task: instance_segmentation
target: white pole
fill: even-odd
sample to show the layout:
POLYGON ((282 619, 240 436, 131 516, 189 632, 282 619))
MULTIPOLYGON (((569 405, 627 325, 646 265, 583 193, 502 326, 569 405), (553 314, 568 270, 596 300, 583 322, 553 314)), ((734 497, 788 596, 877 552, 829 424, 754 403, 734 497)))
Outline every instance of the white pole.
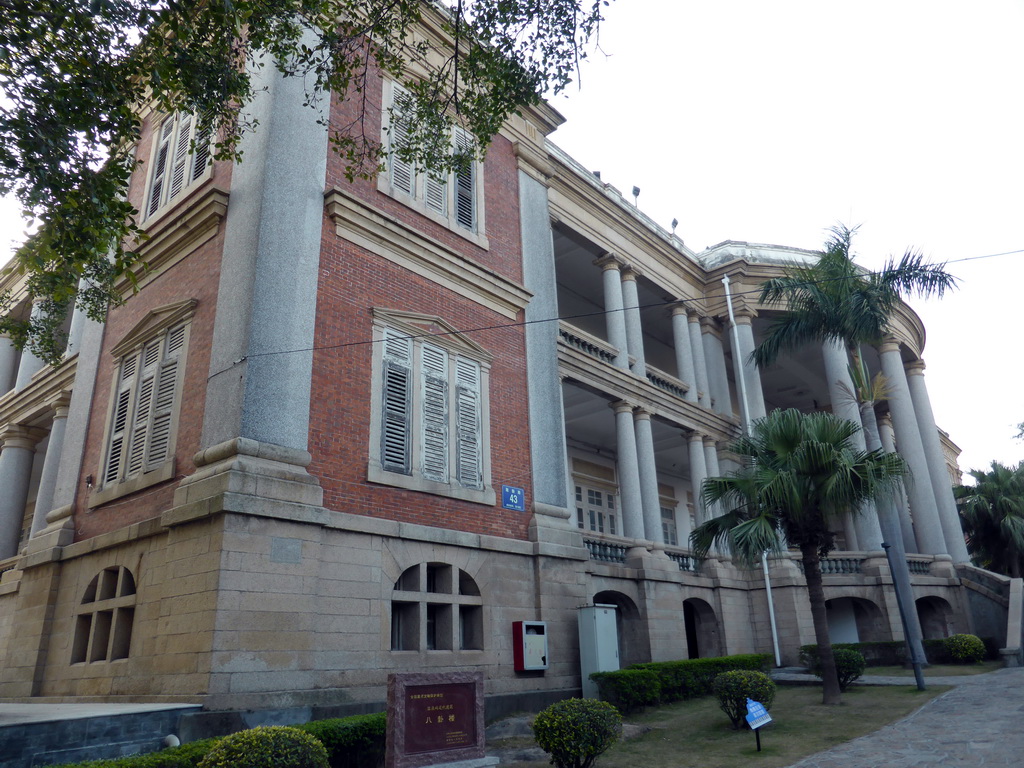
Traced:
POLYGON ((772 590, 766 553, 762 551, 762 564, 765 584, 771 631, 773 643, 776 667, 782 667, 779 645, 775 614, 773 605, 772 590))
MULTIPOLYGON (((750 422, 745 377, 745 366, 739 341, 738 331, 735 320, 732 303, 729 278, 726 274, 722 279, 733 338, 734 356, 734 363, 738 364, 736 375, 739 382, 740 398, 744 433, 750 435, 750 422)), ((773 643, 776 667, 782 667, 769 571, 766 554, 762 552, 762 562, 771 632, 773 643)))

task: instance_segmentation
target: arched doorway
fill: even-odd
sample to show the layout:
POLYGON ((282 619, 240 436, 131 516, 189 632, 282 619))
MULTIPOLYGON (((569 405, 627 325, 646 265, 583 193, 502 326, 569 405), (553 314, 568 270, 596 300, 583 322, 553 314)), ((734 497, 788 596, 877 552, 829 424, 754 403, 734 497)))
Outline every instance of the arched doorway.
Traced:
POLYGON ((609 590, 597 593, 593 599, 593 604, 608 604, 616 606, 616 625, 621 668, 626 668, 632 664, 650 661, 650 652, 646 629, 636 604, 631 598, 619 592, 609 590))
POLYGON ((952 619, 953 613, 952 608, 946 600, 935 596, 928 596, 916 600, 916 607, 924 639, 941 639, 950 636, 953 632, 952 619))
POLYGON ((878 606, 870 600, 854 597, 841 597, 825 601, 831 642, 836 643, 848 643, 881 641, 891 639, 887 635, 882 613, 878 606))
POLYGON ((698 598, 684 599, 683 608, 687 654, 687 658, 710 658, 722 655, 720 644, 720 635, 718 621, 712 608, 706 601, 698 598))

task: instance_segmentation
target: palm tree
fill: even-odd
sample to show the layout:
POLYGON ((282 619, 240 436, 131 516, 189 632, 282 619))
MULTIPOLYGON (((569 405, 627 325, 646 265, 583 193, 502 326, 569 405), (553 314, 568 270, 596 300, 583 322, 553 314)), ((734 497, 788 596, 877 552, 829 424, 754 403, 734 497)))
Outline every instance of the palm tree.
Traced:
MULTIPOLYGON (((760 366, 770 365, 783 353, 811 343, 839 342, 847 349, 850 376, 854 386, 849 399, 857 404, 864 429, 863 447, 874 451, 881 447, 874 411, 874 402, 887 396, 887 383, 881 374, 871 379, 860 352, 862 344, 878 345, 890 332, 890 318, 904 296, 940 297, 957 286, 956 278, 945 271, 944 264, 928 265, 920 252, 909 248, 900 260, 891 259, 878 272, 869 272, 854 264, 851 242, 858 229, 839 224, 830 229, 830 236, 816 263, 791 266, 782 277, 769 280, 762 285, 761 303, 786 309, 770 323, 764 338, 751 357, 760 366)), ((892 546, 894 580, 898 598, 908 599, 912 595, 910 575, 895 501, 887 498, 876 510, 869 505, 868 513, 877 514, 882 533, 892 546)), ((911 657, 923 662, 922 634, 916 612, 907 611, 907 636, 911 657)))
POLYGON ((869 272, 855 265, 851 252, 852 240, 858 229, 839 224, 830 229, 830 236, 816 263, 790 266, 783 276, 762 283, 760 302, 769 306, 784 306, 787 311, 774 319, 753 355, 754 362, 763 367, 775 361, 782 352, 797 349, 805 344, 835 341, 844 344, 853 358, 855 369, 861 370, 860 345, 880 343, 889 333, 891 316, 905 295, 941 298, 946 291, 956 288, 957 279, 945 271, 944 264, 934 265, 926 263, 922 254, 910 248, 899 261, 892 259, 878 272, 869 272))
POLYGON ((765 550, 780 551, 783 536, 790 546, 799 548, 807 585, 815 635, 822 667, 824 704, 839 704, 840 692, 828 630, 820 560, 834 548, 834 538, 829 522, 843 513, 854 511, 864 502, 896 489, 907 469, 898 454, 856 450, 850 440, 860 426, 825 412, 806 414, 792 409, 774 411, 752 424, 752 433, 737 440, 731 449, 747 460, 744 467, 726 476, 706 479, 701 492, 705 505, 723 502, 729 511, 696 527, 690 538, 698 557, 705 555, 716 542, 731 550, 737 559, 753 565, 765 550))
POLYGON ((954 490, 970 553, 975 563, 984 568, 1019 579, 1024 571, 1024 461, 1011 469, 993 460, 990 471, 971 470, 969 474, 976 480, 973 486, 957 486, 954 490))

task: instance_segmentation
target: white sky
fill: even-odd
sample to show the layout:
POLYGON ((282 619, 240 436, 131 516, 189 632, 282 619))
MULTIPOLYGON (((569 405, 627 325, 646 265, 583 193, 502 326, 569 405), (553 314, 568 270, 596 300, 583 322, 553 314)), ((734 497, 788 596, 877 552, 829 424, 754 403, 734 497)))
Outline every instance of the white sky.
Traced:
MULTIPOLYGON (((859 262, 871 268, 915 245, 934 261, 949 261, 1024 249, 1024 98, 1024 0, 984 0, 980 2, 840 0, 617 0, 608 8, 600 48, 582 68, 582 86, 552 101, 569 121, 553 135, 554 142, 627 195, 640 186, 639 207, 667 229, 677 217, 679 234, 694 251, 730 239, 817 249, 833 223, 862 224, 855 246, 859 262)), ((962 449, 961 468, 987 468, 993 459, 1012 465, 1024 459, 1024 443, 1012 439, 1024 415, 1020 330, 1017 312, 1024 280, 1023 253, 948 265, 963 286, 943 300, 911 301, 928 328, 926 380, 937 422, 962 449)))
MULTIPOLYGON (((986 468, 993 459, 1012 465, 1024 459, 1024 442, 1014 440, 1015 424, 1023 420, 1021 343, 1016 309, 1024 283, 1024 252, 960 263, 955 260, 1024 249, 1024 98, 1024 0, 982 0, 972 3, 937 0, 617 0, 608 8, 599 51, 582 68, 582 84, 552 102, 569 120, 553 137, 560 146, 628 195, 633 185, 640 186, 639 208, 666 227, 677 217, 679 235, 695 250, 730 239, 818 249, 832 223, 863 224, 855 247, 864 266, 875 266, 914 245, 962 279, 962 288, 942 301, 912 302, 928 328, 926 378, 937 422, 962 449, 961 468, 986 468)), ((0 263, 23 228, 11 201, 0 201, 0 263)))

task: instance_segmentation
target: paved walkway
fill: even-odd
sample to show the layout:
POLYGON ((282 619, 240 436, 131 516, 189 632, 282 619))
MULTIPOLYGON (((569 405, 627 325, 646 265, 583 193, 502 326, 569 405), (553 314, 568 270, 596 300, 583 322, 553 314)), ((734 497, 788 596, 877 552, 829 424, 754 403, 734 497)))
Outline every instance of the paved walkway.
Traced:
MULTIPOLYGON (((873 733, 805 758, 789 768, 1010 768, 1024 766, 1024 668, 1009 668, 980 675, 957 677, 926 677, 926 684, 953 685, 954 689, 932 700, 916 712, 873 733)), ((914 677, 865 676, 862 681, 869 684, 914 685, 914 677)), ((779 677, 796 679, 783 671, 779 677)))

